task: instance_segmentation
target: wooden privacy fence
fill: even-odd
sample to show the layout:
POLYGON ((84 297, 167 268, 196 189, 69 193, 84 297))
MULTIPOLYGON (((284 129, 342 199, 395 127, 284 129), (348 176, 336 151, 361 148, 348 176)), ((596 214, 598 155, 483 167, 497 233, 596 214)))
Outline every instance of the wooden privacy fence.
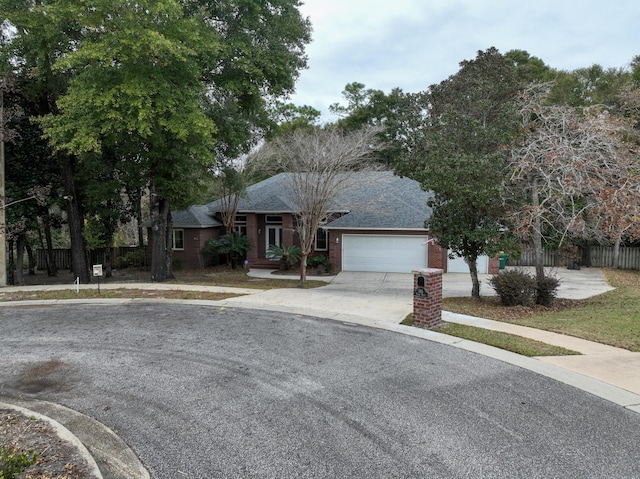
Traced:
MULTIPOLYGON (((111 249, 111 264, 113 268, 118 269, 129 267, 142 267, 148 264, 146 247, 115 247, 111 249)), ((53 258, 58 269, 71 269, 71 249, 53 249, 53 258)), ((89 265, 99 264, 106 265, 106 256, 107 248, 102 248, 88 252, 89 260, 89 265)), ((42 249, 37 249, 37 269, 46 270, 46 250, 42 249)))
MULTIPOLYGON (((589 251, 590 267, 612 267, 614 252, 614 248, 606 246, 590 246, 589 251)), ((640 270, 640 247, 621 247, 619 251, 618 267, 621 269, 627 269, 640 270)), ((554 267, 566 266, 566 260, 557 251, 545 249, 543 253, 544 261, 545 266, 554 267)), ((520 260, 515 260, 509 259, 507 264, 511 266, 534 266, 533 251, 529 250, 523 250, 520 260)), ((580 264, 584 264, 583 260, 580 264)))

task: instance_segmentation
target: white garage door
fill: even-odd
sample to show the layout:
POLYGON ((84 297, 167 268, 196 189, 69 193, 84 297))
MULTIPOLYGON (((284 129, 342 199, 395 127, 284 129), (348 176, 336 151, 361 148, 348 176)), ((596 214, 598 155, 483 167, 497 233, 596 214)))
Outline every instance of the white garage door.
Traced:
POLYGON ((427 248, 424 244, 427 240, 427 236, 357 235, 343 235, 342 246, 342 269, 346 271, 398 272, 409 273, 414 269, 425 268, 427 264, 427 248))
MULTIPOLYGON (((469 273, 469 268, 463 257, 457 256, 453 259, 449 258, 447 265, 447 272, 452 273, 469 273)), ((489 260, 488 256, 480 256, 477 260, 477 269, 479 274, 488 274, 488 266, 489 260)))

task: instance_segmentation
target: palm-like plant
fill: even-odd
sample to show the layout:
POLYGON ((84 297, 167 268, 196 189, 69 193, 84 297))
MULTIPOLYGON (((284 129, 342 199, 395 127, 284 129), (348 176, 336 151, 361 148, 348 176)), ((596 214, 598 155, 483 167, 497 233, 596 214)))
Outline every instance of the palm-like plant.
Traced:
POLYGON ((300 247, 295 245, 281 246, 270 244, 265 255, 269 259, 282 259, 283 269, 289 269, 291 265, 292 265, 299 261, 302 255, 302 251, 300 247))
POLYGON ((203 250, 204 253, 209 253, 228 254, 231 264, 232 269, 236 269, 238 257, 253 249, 253 245, 248 237, 240 233, 228 233, 216 240, 212 239, 208 240, 203 250))

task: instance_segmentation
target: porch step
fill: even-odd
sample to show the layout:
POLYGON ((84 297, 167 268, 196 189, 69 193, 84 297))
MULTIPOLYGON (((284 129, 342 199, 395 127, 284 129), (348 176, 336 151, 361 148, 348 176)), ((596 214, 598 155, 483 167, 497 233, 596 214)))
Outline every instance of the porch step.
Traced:
POLYGON ((280 267, 280 263, 278 261, 274 261, 262 259, 258 259, 251 262, 250 262, 249 266, 250 268, 261 269, 277 269, 280 267))

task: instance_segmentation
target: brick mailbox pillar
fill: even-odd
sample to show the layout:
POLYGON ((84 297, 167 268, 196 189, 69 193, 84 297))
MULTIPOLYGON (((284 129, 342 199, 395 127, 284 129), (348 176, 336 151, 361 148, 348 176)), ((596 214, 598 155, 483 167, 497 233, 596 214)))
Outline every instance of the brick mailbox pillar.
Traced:
POLYGON ((430 329, 436 328, 441 325, 442 310, 442 269, 427 268, 423 269, 413 270, 414 277, 413 294, 413 322, 414 326, 430 329))

